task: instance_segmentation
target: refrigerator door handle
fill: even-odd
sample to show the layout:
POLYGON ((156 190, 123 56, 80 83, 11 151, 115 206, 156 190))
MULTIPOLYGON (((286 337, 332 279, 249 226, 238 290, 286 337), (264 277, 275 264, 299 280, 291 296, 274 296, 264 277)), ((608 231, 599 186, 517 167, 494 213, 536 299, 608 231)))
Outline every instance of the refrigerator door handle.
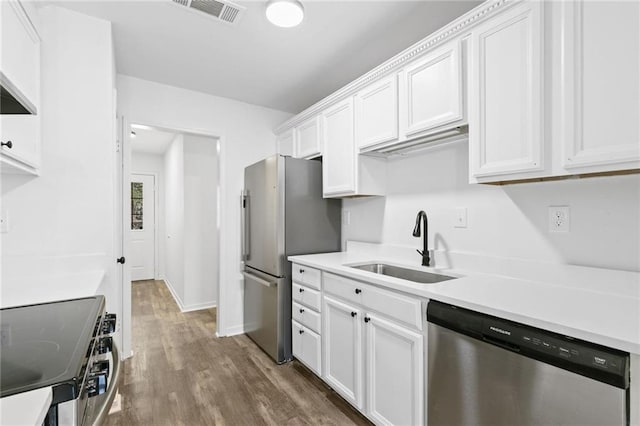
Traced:
POLYGON ((273 287, 277 285, 277 282, 271 282, 263 279, 255 275, 245 271, 242 273, 245 278, 256 282, 267 287, 273 287))
POLYGON ((250 230, 249 221, 250 217, 249 214, 250 202, 249 191, 243 189, 241 197, 241 205, 242 211, 241 220, 242 238, 241 236, 242 244, 242 260, 244 261, 249 260, 250 256, 250 230))

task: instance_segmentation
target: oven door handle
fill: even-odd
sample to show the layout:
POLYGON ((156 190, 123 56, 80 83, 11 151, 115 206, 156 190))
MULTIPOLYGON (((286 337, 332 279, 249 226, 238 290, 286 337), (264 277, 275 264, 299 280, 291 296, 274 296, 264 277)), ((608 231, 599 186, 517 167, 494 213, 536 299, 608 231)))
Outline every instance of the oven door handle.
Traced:
POLYGON ((112 352, 111 351, 113 365, 109 384, 107 391, 98 398, 104 398, 94 418, 89 420, 87 424, 91 426, 101 426, 106 418, 108 414, 118 389, 121 371, 121 364, 119 351, 115 341, 113 341, 112 352))

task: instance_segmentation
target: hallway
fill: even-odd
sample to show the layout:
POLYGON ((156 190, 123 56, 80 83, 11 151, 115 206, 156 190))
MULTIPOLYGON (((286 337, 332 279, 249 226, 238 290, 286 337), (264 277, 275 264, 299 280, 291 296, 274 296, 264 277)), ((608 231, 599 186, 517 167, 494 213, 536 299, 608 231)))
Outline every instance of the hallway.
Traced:
POLYGON ((369 423, 320 380, 296 361, 279 367, 244 335, 225 338, 215 338, 216 310, 212 309, 184 313, 180 311, 163 281, 148 280, 132 283, 133 346, 134 355, 125 361, 120 388, 122 410, 107 417, 106 425, 282 425, 286 424, 365 425, 369 423))

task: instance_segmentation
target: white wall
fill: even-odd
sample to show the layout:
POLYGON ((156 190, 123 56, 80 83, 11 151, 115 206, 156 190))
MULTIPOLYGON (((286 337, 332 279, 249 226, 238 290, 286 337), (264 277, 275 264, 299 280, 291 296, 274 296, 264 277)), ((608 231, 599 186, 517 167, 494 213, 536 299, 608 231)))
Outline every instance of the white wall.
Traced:
POLYGON ((221 188, 220 201, 222 206, 220 240, 220 283, 218 303, 218 333, 223 336, 242 332, 243 314, 242 308, 243 286, 241 271, 240 240, 240 210, 239 197, 243 184, 244 167, 275 153, 275 137, 272 132, 273 128, 290 118, 291 114, 227 99, 120 75, 117 82, 118 92, 118 108, 128 122, 219 136, 221 140, 220 167, 221 188))
MULTIPOLYGON (((429 247, 441 250, 507 258, 515 258, 636 271, 640 271, 640 175, 602 177, 498 186, 468 184, 468 154, 467 143, 435 149, 412 157, 390 160, 388 164, 388 197, 344 200, 343 209, 351 212, 351 224, 343 227, 343 240, 355 240, 421 247, 421 241, 411 235, 417 212, 422 209, 427 212, 429 219, 429 247), (548 206, 570 205, 571 229, 569 233, 548 233, 548 206), (453 228, 455 210, 460 207, 468 209, 468 229, 453 228)), ((417 253, 413 260, 417 265, 420 260, 417 253)))
POLYGON ((165 275, 164 268, 166 231, 165 233, 165 186, 164 163, 164 155, 138 152, 132 152, 131 161, 131 169, 133 173, 146 173, 155 174, 157 179, 156 186, 156 195, 157 221, 156 226, 157 230, 156 241, 157 246, 156 273, 155 279, 164 279, 165 275))
POLYGON ((217 140, 213 138, 184 134, 184 202, 185 238, 184 253, 185 275, 185 296, 184 305, 185 309, 196 309, 200 307, 209 307, 216 304, 218 280, 217 219, 217 193, 218 177, 216 148, 217 140))
POLYGON ((166 234, 165 238, 166 254, 164 259, 165 271, 165 280, 182 306, 185 300, 184 263, 184 196, 184 147, 183 135, 177 135, 170 145, 165 153, 164 158, 166 182, 165 187, 165 226, 166 234))
MULTIPOLYGON (((2 175, 2 205, 10 214, 10 232, 2 235, 2 281, 6 283, 18 277, 51 274, 51 280, 37 281, 46 283, 37 291, 54 292, 55 275, 70 274, 97 269, 106 271, 102 289, 106 295, 108 309, 119 314, 120 302, 114 247, 115 127, 114 82, 115 76, 110 22, 52 6, 40 8, 40 32, 42 39, 41 66, 42 167, 40 177, 2 175)), ((64 287, 66 282, 62 279, 58 285, 64 287)))

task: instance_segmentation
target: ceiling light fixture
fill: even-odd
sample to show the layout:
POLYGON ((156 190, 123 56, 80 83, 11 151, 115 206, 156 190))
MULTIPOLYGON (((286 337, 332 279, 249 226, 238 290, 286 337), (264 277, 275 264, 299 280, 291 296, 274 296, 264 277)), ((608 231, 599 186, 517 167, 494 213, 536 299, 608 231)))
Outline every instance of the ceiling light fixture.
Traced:
POLYGON ((277 26, 287 28, 294 27, 300 24, 304 17, 304 9, 300 1, 296 0, 268 0, 266 8, 266 17, 271 23, 277 26))

